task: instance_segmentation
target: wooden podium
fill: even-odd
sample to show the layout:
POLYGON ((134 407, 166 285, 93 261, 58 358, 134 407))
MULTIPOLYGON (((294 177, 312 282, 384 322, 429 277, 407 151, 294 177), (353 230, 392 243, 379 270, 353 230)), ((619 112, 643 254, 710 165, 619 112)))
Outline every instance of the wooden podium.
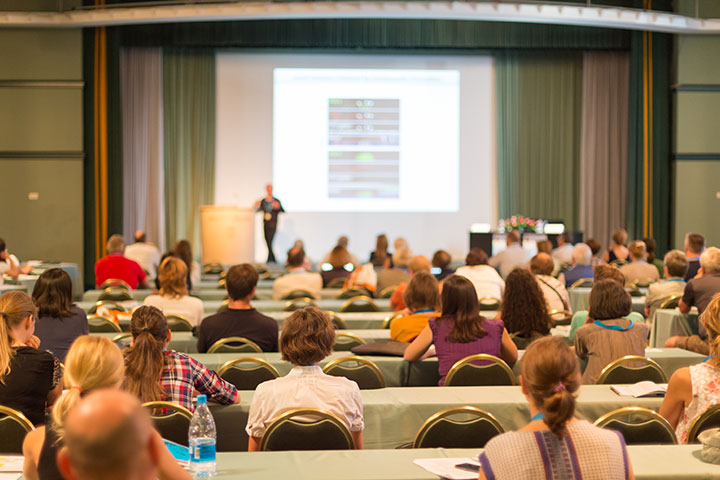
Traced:
POLYGON ((220 263, 227 266, 243 263, 254 263, 254 209, 240 208, 233 206, 201 206, 202 261, 203 265, 210 263, 220 263))

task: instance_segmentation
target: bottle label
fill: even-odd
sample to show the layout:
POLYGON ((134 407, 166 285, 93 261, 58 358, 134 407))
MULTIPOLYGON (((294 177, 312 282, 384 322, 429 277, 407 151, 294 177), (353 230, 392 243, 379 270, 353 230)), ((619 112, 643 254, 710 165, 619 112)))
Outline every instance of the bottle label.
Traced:
POLYGON ((216 444, 199 444, 191 447, 191 453, 190 451, 191 462, 214 462, 216 459, 216 444))

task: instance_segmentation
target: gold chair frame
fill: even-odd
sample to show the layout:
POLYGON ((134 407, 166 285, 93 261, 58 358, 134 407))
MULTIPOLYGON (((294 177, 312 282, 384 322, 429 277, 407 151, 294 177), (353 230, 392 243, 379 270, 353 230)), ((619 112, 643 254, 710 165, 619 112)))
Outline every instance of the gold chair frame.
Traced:
POLYGON ((104 290, 108 288, 117 288, 124 289, 128 291, 132 290, 129 284, 123 280, 114 278, 109 278, 104 281, 100 286, 100 290, 104 290))
POLYGON ((316 306, 315 299, 308 297, 302 297, 293 299, 287 301, 282 311, 294 311, 296 304, 301 303, 307 303, 313 306, 316 306))
POLYGON ((348 307, 357 301, 363 301, 374 306, 379 312, 379 308, 372 298, 366 295, 359 295, 347 299, 340 307, 338 310, 341 313, 345 312, 348 307))
POLYGON ((251 353, 263 353, 262 349, 254 342, 244 337, 236 336, 232 337, 226 337, 218 340, 212 344, 209 348, 207 352, 208 354, 215 353, 221 347, 226 345, 230 343, 241 343, 245 344, 256 350, 251 353))
POLYGON ((499 421, 491 413, 475 407, 469 406, 462 406, 448 408, 435 413, 426 420, 418 431, 412 444, 412 448, 419 448, 428 432, 438 421, 444 418, 460 414, 469 414, 474 415, 478 418, 483 418, 487 420, 497 428, 500 435, 506 431, 499 421))
POLYGON ((170 319, 174 320, 174 323, 178 324, 182 324, 189 330, 179 330, 182 331, 193 331, 193 326, 189 320, 185 316, 177 314, 170 314, 165 316, 168 324, 168 328, 172 331, 174 330, 170 326, 170 319))
POLYGON ((396 289, 397 289, 398 285, 394 285, 386 287, 384 289, 380 291, 376 297, 379 298, 390 298, 396 289))
POLYGON ((590 282, 591 284, 594 283, 594 278, 586 277, 588 278, 581 278, 574 282, 570 287, 570 289, 581 288, 588 288, 586 287, 582 287, 585 283, 590 282))
POLYGON ((3 405, 0 405, 0 414, 11 418, 21 425, 24 429, 28 432, 35 430, 35 426, 30 421, 23 413, 19 411, 3 405))
MULTIPOLYGON (((115 332, 119 333, 123 332, 119 325, 116 324, 112 318, 106 316, 95 314, 93 314, 88 317, 88 323, 90 324, 91 319, 98 319, 102 320, 105 324, 111 325, 115 332)), ((108 333, 112 333, 114 332, 110 332, 108 333)))
POLYGON ((664 309, 668 308, 669 305, 675 301, 678 300, 682 299, 682 295, 673 295, 671 296, 665 297, 658 307, 660 309, 664 309))
MULTIPOLYGON (((262 359, 255 357, 238 357, 223 364, 216 372, 218 376, 222 376, 222 374, 231 369, 236 367, 239 364, 245 363, 257 365, 261 366, 267 369, 277 377, 280 377, 280 373, 273 365, 266 361, 262 359)), ((241 370, 241 368, 237 368, 241 370)))
POLYGON ((655 411, 642 407, 623 407, 612 411, 598 418, 593 424, 598 427, 603 428, 608 422, 617 418, 621 418, 626 415, 633 414, 644 416, 649 420, 653 420, 659 422, 670 435, 676 445, 678 443, 675 431, 666 419, 655 411))
MULTIPOLYGON (((649 366, 658 372, 663 380, 661 383, 667 383, 667 376, 662 367, 655 361, 647 357, 632 355, 627 355, 613 361, 604 367, 599 376, 595 384, 604 384, 605 380, 614 369, 619 366, 625 366, 624 363, 639 362, 645 364, 642 366, 649 366)), ((626 367, 627 368, 638 368, 636 367, 626 367)))
POLYGON ((466 365, 476 361, 489 361, 500 366, 508 375, 511 380, 511 385, 515 385, 517 384, 515 376, 512 370, 505 361, 498 357, 488 354, 476 354, 464 358, 456 362, 450 369, 445 379, 445 385, 450 386, 452 379, 458 371, 466 365))
POLYGON ((697 436, 704 430, 701 430, 703 423, 709 418, 720 413, 720 405, 716 405, 711 407, 704 412, 693 420, 690 425, 688 432, 688 438, 687 440, 688 444, 695 443, 697 442, 697 436))
POLYGON ((358 336, 354 334, 347 332, 337 332, 336 335, 336 343, 338 337, 346 338, 354 340, 360 342, 360 344, 368 344, 365 340, 358 336))
POLYGON ((191 411, 181 405, 170 402, 164 401, 153 401, 149 402, 145 402, 141 406, 150 410, 151 416, 156 418, 165 416, 167 415, 154 415, 153 412, 156 409, 163 409, 172 410, 173 413, 169 414, 178 413, 189 420, 191 420, 193 415, 191 411))
POLYGON ((403 316, 400 312, 395 312, 384 319, 382 324, 380 328, 383 329, 390 329, 390 328, 392 321, 403 316))
POLYGON ((329 317, 331 322, 336 330, 346 330, 347 326, 346 322, 338 315, 335 312, 327 310, 329 311, 324 311, 329 317))
POLYGON ((307 416, 320 417, 320 420, 328 420, 340 429, 341 432, 346 439, 350 449, 355 449, 355 444, 353 438, 347 426, 336 416, 324 410, 313 408, 299 408, 287 411, 272 420, 266 429, 261 442, 260 450, 265 452, 268 441, 268 438, 285 422, 291 420, 295 417, 302 416, 307 416))
POLYGON ((367 366, 373 370, 380 380, 381 388, 386 388, 386 382, 383 373, 376 364, 367 358, 355 355, 347 355, 349 356, 344 356, 327 363, 321 370, 326 374, 334 367, 347 362, 355 362, 367 366))

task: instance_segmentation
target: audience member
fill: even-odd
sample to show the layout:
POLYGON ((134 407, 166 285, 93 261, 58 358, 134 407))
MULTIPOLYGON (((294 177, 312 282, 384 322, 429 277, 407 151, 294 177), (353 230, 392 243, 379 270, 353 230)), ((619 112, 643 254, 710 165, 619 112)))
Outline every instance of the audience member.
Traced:
POLYGON ((424 357, 430 346, 434 344, 438 359, 439 385, 444 385, 446 376, 452 366, 458 361, 468 356, 480 353, 485 353, 497 356, 512 365, 517 359, 517 348, 505 328, 502 320, 484 318, 479 313, 479 305, 474 287, 468 279, 458 275, 451 275, 444 281, 441 296, 442 316, 429 319, 429 324, 405 350, 404 359, 410 361, 417 361, 424 357))
POLYGON ((43 350, 49 351, 57 357, 63 363, 68 350, 77 337, 89 334, 89 326, 85 311, 72 304, 72 281, 68 273, 59 268, 51 268, 42 273, 35 284, 32 295, 39 317, 35 325, 35 334, 39 339, 43 350))
POLYGON ((554 260, 561 264, 568 264, 572 261, 573 245, 570 241, 570 237, 567 231, 557 236, 557 241, 558 247, 553 250, 551 255, 554 260))
POLYGON ((363 443, 362 431, 364 427, 362 399, 356 383, 344 377, 331 376, 324 373, 318 363, 332 353, 335 337, 335 331, 327 315, 315 307, 309 307, 294 311, 284 322, 280 339, 280 350, 282 359, 292 364, 293 368, 287 376, 264 382, 257 387, 253 395, 246 428, 249 439, 248 451, 258 451, 261 441, 270 422, 280 414, 294 408, 318 408, 333 414, 340 418, 350 430, 357 449, 362 449, 363 443))
POLYGON ((343 287, 345 289, 362 289, 366 290, 369 296, 373 296, 377 289, 377 280, 378 276, 374 266, 370 263, 358 266, 347 279, 343 287))
POLYGON ((625 245, 627 244, 627 239, 628 235, 626 230, 621 229, 614 232, 612 236, 610 248, 603 254, 603 262, 610 263, 616 261, 626 262, 630 260, 629 255, 629 251, 625 245))
POLYGON ((33 335, 37 314, 37 310, 31 299, 24 292, 10 291, 0 296, 0 404, 20 411, 36 426, 44 423, 46 406, 52 405, 62 391, 61 377, 62 373, 60 363, 51 353, 37 350, 41 342, 33 335))
POLYGON ((197 352, 204 353, 217 341, 221 339, 235 336, 244 337, 256 343, 265 352, 275 352, 278 348, 278 326, 275 320, 262 314, 252 307, 250 300, 254 297, 259 276, 254 266, 248 263, 233 266, 227 271, 226 280, 226 287, 230 301, 227 307, 221 311, 204 319, 197 330, 198 339, 197 344, 197 352))
POLYGON ((145 273, 138 263, 123 256, 124 244, 122 236, 118 234, 114 234, 109 239, 107 243, 107 256, 97 261, 95 265, 95 274, 96 286, 99 288, 107 279, 118 279, 127 283, 132 289, 143 288, 149 288, 147 277, 145 273))
POLYGON ((693 278, 697 275, 700 268, 700 257, 705 248, 705 240, 702 234, 695 233, 688 233, 685 238, 684 246, 685 252, 688 262, 688 269, 684 278, 686 282, 693 278))
POLYGON ((370 255, 369 261, 373 266, 381 268, 392 265, 392 254, 388 250, 389 243, 386 234, 381 234, 377 236, 375 250, 370 255))
POLYGON ((694 420, 711 407, 720 404, 720 390, 717 386, 720 382, 720 295, 716 294, 702 314, 700 320, 708 334, 710 358, 706 361, 689 367, 681 368, 675 371, 669 381, 666 395, 660 408, 660 412, 676 430, 678 441, 683 444, 688 442, 688 431, 694 420))
MULTIPOLYGON (((699 314, 703 313, 714 295, 720 292, 720 249, 713 247, 709 247, 702 254, 700 258, 701 267, 696 277, 688 281, 685 287, 682 299, 679 304, 679 310, 683 313, 688 313, 693 306, 697 307, 699 314)), ((665 346, 682 348, 706 355, 708 354, 707 333, 701 322, 699 326, 699 334, 687 337, 683 336, 673 336, 667 340, 665 346)))
POLYGON ((323 285, 323 279, 319 272, 309 272, 303 267, 305 259, 305 252, 301 249, 293 248, 288 251, 287 258, 287 265, 288 273, 276 279, 273 283, 273 299, 278 300, 282 299, 288 294, 296 290, 304 290, 308 292, 316 299, 320 299, 323 285))
POLYGON ((428 320, 439 315, 438 310, 440 302, 438 283, 434 276, 424 270, 414 274, 404 291, 404 302, 411 314, 394 318, 390 325, 390 335, 391 339, 402 342, 412 342, 428 324, 428 320))
POLYGON ((594 269, 598 264, 603 263, 602 258, 598 255, 601 249, 601 245, 599 241, 594 238, 590 238, 584 243, 590 248, 592 255, 590 264, 594 269))
POLYGON ((125 247, 124 254, 126 258, 136 261, 146 273, 149 279, 155 279, 157 275, 157 269, 160 264, 161 254, 158 248, 153 244, 146 241, 146 233, 141 230, 137 230, 134 237, 135 243, 125 247))
POLYGON ((200 284, 201 278, 201 269, 200 265, 197 261, 193 260, 192 247, 189 241, 185 240, 179 240, 176 244, 173 250, 174 255, 183 260, 188 270, 188 290, 192 290, 192 286, 200 284))
POLYGON ((410 262, 413 257, 412 251, 408 248, 401 248, 400 250, 396 250, 393 259, 393 266, 384 268, 378 272, 377 281, 377 291, 381 292, 388 287, 396 286, 403 282, 407 282, 410 278, 409 267, 410 262))
MULTIPOLYGON (((311 271, 313 263, 306 252, 302 267, 307 271, 311 271)), ((304 243, 302 239, 297 239, 293 244, 292 248, 296 248, 301 250, 305 253, 304 243)))
POLYGON ((351 273, 352 269, 348 270, 346 266, 352 263, 350 255, 346 248, 341 246, 337 246, 330 252, 327 263, 333 268, 330 270, 326 270, 321 272, 322 279, 324 288, 327 288, 329 283, 333 280, 338 279, 346 279, 351 273))
POLYGON ((2 275, 5 274, 16 279, 19 275, 28 273, 32 270, 32 266, 27 266, 21 267, 19 260, 15 255, 8 253, 7 246, 4 240, 0 238, 0 284, 2 284, 2 275))
POLYGON ((240 397, 235 387, 222 379, 214 372, 190 356, 167 349, 171 336, 165 317, 159 309, 151 306, 141 306, 133 312, 130 327, 133 339, 131 345, 124 350, 126 373, 124 389, 140 398, 143 403, 151 401, 166 401, 178 404, 193 411, 193 398, 195 390, 222 404, 227 405, 240 402, 240 397))
POLYGON ((620 267, 621 272, 625 278, 626 284, 632 283, 638 281, 645 281, 650 282, 659 280, 659 274, 654 265, 650 264, 646 261, 646 246, 644 242, 640 241, 634 241, 629 245, 630 258, 630 262, 620 267))
POLYGON ((564 279, 564 285, 568 288, 572 286, 577 281, 588 278, 592 280, 594 276, 592 264, 592 252, 589 246, 583 243, 578 243, 573 247, 572 252, 571 267, 565 271, 562 275, 564 279))
POLYGON ((444 250, 437 250, 433 255, 431 264, 433 269, 431 273, 433 274, 438 281, 442 281, 448 276, 454 273, 454 271, 451 267, 452 258, 448 252, 444 250))
POLYGON ((160 286, 159 293, 147 296, 144 300, 144 305, 150 305, 156 307, 162 311, 164 315, 178 315, 187 319, 193 326, 197 326, 202 319, 204 312, 203 300, 190 296, 187 287, 187 265, 178 257, 167 257, 161 264, 157 272, 160 286))
MULTIPOLYGON (((348 250, 349 241, 348 237, 343 235, 338 238, 337 242, 336 247, 342 247, 347 251, 350 258, 350 262, 355 266, 360 265, 358 258, 348 250)), ((326 254, 323 258, 321 264, 331 263, 331 258, 332 250, 326 254)))
MULTIPOLYGON (((534 274, 543 295, 548 312, 555 310, 558 311, 571 311, 568 293, 563 282, 551 276, 554 265, 553 259, 547 253, 539 253, 531 259, 530 266, 531 273, 534 274)), ((506 281, 506 292, 508 287, 506 281)))
POLYGON ((512 270, 518 267, 523 268, 527 267, 530 257, 530 253, 523 249, 520 243, 521 239, 519 231, 514 230, 507 233, 506 238, 507 248, 491 257, 488 262, 490 266, 499 269, 499 272, 503 278, 506 278, 512 270))
POLYGON ((577 393, 580 386, 580 371, 578 362, 570 348, 558 337, 546 337, 534 342, 527 350, 522 361, 521 391, 528 401, 531 415, 530 423, 516 432, 508 432, 495 437, 489 441, 479 459, 481 465, 480 480, 491 479, 504 480, 554 478, 560 479, 585 478, 612 480, 635 479, 623 437, 619 432, 598 428, 587 421, 574 418, 577 393))
MULTIPOLYGON (((507 277, 500 315, 505 326, 518 348, 522 349, 536 339, 549 334, 552 322, 549 316, 545 298, 536 277, 528 270, 516 268, 507 277)), ((552 263, 549 258, 547 263, 552 263)))
POLYGON ((588 360, 582 379, 584 384, 595 384, 603 368, 613 361, 627 355, 633 355, 644 356, 649 331, 644 322, 633 322, 625 318, 631 311, 631 297, 620 284, 615 281, 608 279, 596 282, 591 291, 589 317, 594 321, 579 328, 576 333, 574 341, 575 351, 579 358, 588 360))
MULTIPOLYGON (((553 248, 552 244, 550 240, 541 240, 537 242, 536 241, 537 253, 546 253, 552 257, 552 252, 553 248)), ((557 278, 561 270, 561 266, 559 262, 553 258, 554 267, 551 275, 557 278)))
MULTIPOLYGON (((407 308, 404 299, 404 293, 408 285, 408 281, 402 281, 395 289, 390 299, 390 305, 393 312, 403 311, 407 308)), ((408 266, 409 273, 411 278, 418 273, 430 273, 431 265, 430 261, 424 256, 419 255, 412 258, 408 266)))
POLYGON ((136 399, 124 392, 116 390, 98 390, 84 398, 68 413, 63 441, 64 446, 58 451, 57 466, 66 480, 153 480, 157 478, 164 480, 190 480, 190 475, 182 469, 164 445, 162 438, 153 428, 149 414, 136 399))
POLYGON ((458 268, 455 274, 468 279, 473 285, 476 291, 477 298, 491 298, 502 299, 505 287, 505 282, 498 272, 492 267, 488 265, 488 257, 485 251, 480 248, 475 248, 470 250, 465 259, 466 265, 458 268))
POLYGON ((685 254, 679 250, 672 250, 665 255, 663 265, 665 281, 657 282, 649 285, 648 291, 645 297, 645 314, 647 319, 652 322, 654 318, 654 314, 657 308, 666 300, 670 297, 683 294, 685 287, 684 277, 688 267, 688 263, 685 254))
POLYGON ((656 257, 656 249, 657 245, 655 239, 651 237, 645 237, 641 240, 645 243, 647 251, 647 255, 646 259, 649 264, 653 265, 657 269, 660 276, 662 279, 663 273, 664 262, 656 257))

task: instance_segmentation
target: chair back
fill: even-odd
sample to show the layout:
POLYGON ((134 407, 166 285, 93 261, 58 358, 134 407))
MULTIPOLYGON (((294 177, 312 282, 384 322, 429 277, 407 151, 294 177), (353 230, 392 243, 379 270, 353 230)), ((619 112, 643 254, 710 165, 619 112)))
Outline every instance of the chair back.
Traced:
POLYGON ((123 330, 110 318, 105 316, 97 315, 92 315, 88 317, 89 333, 119 333, 123 330))
POLYGON ((121 301, 125 301, 132 300, 133 298, 129 290, 119 287, 107 287, 102 291, 98 297, 98 300, 107 300, 116 302, 121 301))
POLYGON ((144 403, 143 407, 147 408, 150 412, 153 423, 156 429, 162 438, 188 447, 188 434, 192 413, 187 409, 182 406, 170 402, 158 401, 144 403))
POLYGON ((493 297, 483 297, 478 299, 479 305, 479 311, 495 311, 500 310, 501 304, 501 300, 497 298, 493 297))
POLYGON ((333 351, 350 351, 354 347, 368 343, 363 339, 356 335, 349 333, 336 333, 335 343, 334 344, 333 351))
POLYGON ((515 377, 509 366, 501 359, 492 355, 486 354, 476 354, 465 358, 457 362, 452 366, 447 375, 445 381, 445 386, 492 386, 515 385, 515 377), (483 362, 482 366, 475 364, 475 362, 483 362))
POLYGON ((254 390, 260 383, 277 378, 281 375, 274 366, 264 360, 253 357, 240 357, 227 362, 218 369, 217 374, 225 380, 231 383, 239 390, 254 390))
POLYGON ((646 357, 640 356, 628 355, 614 361, 607 365, 601 372, 596 384, 633 384, 642 381, 651 381, 657 383, 667 383, 667 377, 661 366, 653 360, 646 357))
POLYGON ((291 299, 284 305, 283 311, 287 311, 289 312, 297 310, 303 308, 311 306, 316 306, 316 304, 313 299, 314 298, 308 297, 301 297, 299 298, 291 299))
POLYGON ((274 419, 268 426, 262 439, 260 449, 264 451, 314 450, 345 450, 354 449, 354 441, 347 426, 337 417, 320 409, 310 408, 302 408, 288 411, 274 419))
POLYGON ((495 436, 504 432, 504 428, 492 414, 477 408, 469 406, 448 408, 434 414, 426 420, 416 435, 413 444, 413 448, 483 448, 488 441, 495 436), (462 420, 456 417, 464 417, 462 420))
POLYGON ((174 332, 193 332, 193 326, 188 319, 181 315, 172 314, 170 315, 166 315, 167 324, 169 329, 174 332))
POLYGON ((364 288, 350 288, 342 290, 337 296, 337 299, 348 299, 359 296, 369 296, 370 292, 364 288))
POLYGON ((661 309, 673 309, 679 307, 679 302, 682 298, 682 295, 673 295, 667 297, 663 299, 658 308, 661 309))
POLYGON ((206 353, 262 353, 262 349, 254 342, 246 338, 237 336, 233 336, 220 339, 213 343, 206 353))
POLYGON ((397 288, 399 286, 395 285, 393 285, 387 287, 380 291, 378 295, 375 297, 379 298, 390 299, 393 294, 397 288))
POLYGON ((619 431, 624 437, 626 444, 631 445, 664 444, 677 444, 677 439, 674 430, 664 417, 649 409, 641 407, 625 407, 613 411, 597 419, 594 424, 599 427, 619 431))
POLYGON ((342 289, 345 283, 346 279, 347 278, 334 278, 328 282, 325 288, 338 289, 342 289))
POLYGON ((397 312, 392 314, 386 318, 385 319, 381 325, 381 329, 390 329, 392 321, 398 318, 404 316, 399 312, 397 312))
POLYGON ((609 264, 618 268, 629 263, 625 260, 621 259, 616 259, 611 261, 610 260, 609 264))
POLYGON ((700 433, 711 428, 720 427, 720 405, 715 405, 704 412, 693 420, 688 431, 688 436, 687 443, 697 443, 697 438, 700 433))
POLYGON ((351 355, 339 358, 330 362, 323 367, 323 372, 329 375, 345 377, 356 382, 360 389, 374 389, 385 388, 386 384, 384 376, 375 363, 363 357, 351 355))
POLYGON ((336 330, 346 330, 347 326, 343 319, 336 314, 335 312, 331 311, 325 311, 325 312, 330 318, 331 322, 333 326, 336 330))
POLYGON ((549 315, 551 320, 555 326, 566 326, 571 324, 572 320, 572 312, 565 310, 550 310, 549 315))
POLYGON ((97 312, 98 308, 103 307, 107 308, 109 310, 113 310, 126 313, 130 310, 117 302, 112 300, 98 300, 92 308, 87 312, 93 314, 97 312))
POLYGON ((231 300, 227 299, 223 301, 219 307, 218 306, 217 313, 218 313, 226 309, 228 306, 231 300))
POLYGON ((107 288, 120 288, 128 291, 132 290, 129 284, 123 280, 119 279, 115 279, 111 278, 106 280, 101 284, 99 288, 103 290, 107 288))
POLYGON ((640 279, 636 279, 633 283, 632 281, 631 284, 638 288, 645 288, 649 287, 650 284, 655 283, 655 280, 651 278, 638 278, 640 279))
POLYGON ((224 268, 222 264, 218 263, 209 263, 204 265, 202 269, 202 273, 207 274, 220 274, 224 272, 224 268))
POLYGON ((307 290, 301 289, 293 290, 282 297, 283 300, 303 299, 306 298, 313 300, 316 298, 312 293, 307 290))
POLYGON ((373 299, 365 295, 360 295, 348 299, 343 303, 339 309, 339 312, 377 312, 381 310, 379 308, 373 300, 373 299))
POLYGON ((132 340, 132 332, 124 332, 117 335, 112 338, 112 342, 116 344, 121 350, 129 346, 132 340))
POLYGON ((588 288, 592 287, 594 280, 593 278, 581 278, 574 282, 570 287, 570 289, 581 288, 588 288))
POLYGON ((35 428, 31 422, 19 411, 5 406, 0 406, 0 453, 7 454, 23 454, 22 446, 26 434, 35 428))

